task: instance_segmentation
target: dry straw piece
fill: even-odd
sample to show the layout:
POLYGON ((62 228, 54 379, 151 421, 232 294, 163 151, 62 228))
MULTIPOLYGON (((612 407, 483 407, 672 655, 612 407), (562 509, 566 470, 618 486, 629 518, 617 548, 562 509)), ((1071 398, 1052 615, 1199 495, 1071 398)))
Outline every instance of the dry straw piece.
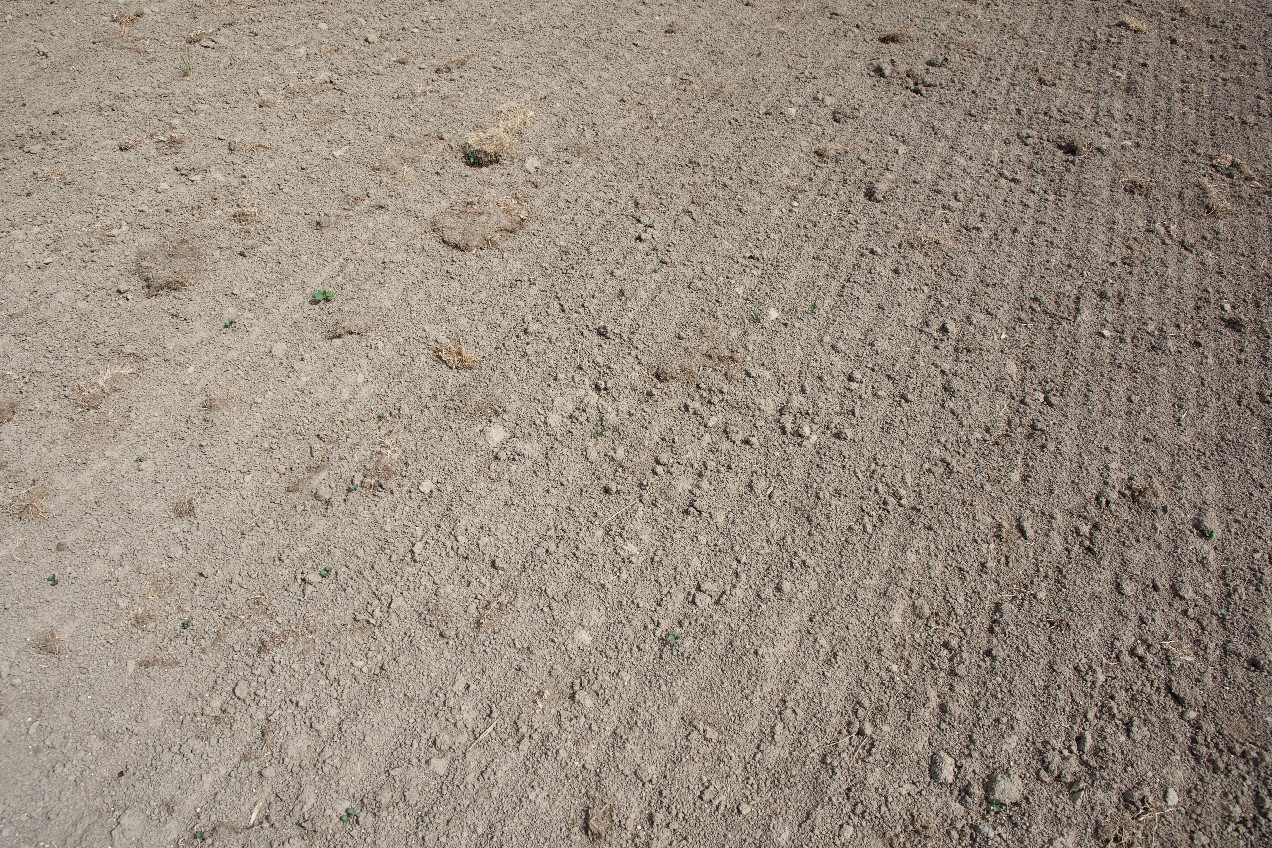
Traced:
POLYGON ((521 138, 521 131, 533 117, 533 113, 521 104, 510 104, 502 108, 506 113, 497 124, 470 135, 461 150, 463 161, 471 167, 479 168, 497 164, 506 157, 521 138))
POLYGON ((194 517, 196 513, 195 502, 193 495, 188 495, 177 500, 174 504, 173 509, 173 513, 176 518, 182 519, 194 517))
POLYGON ((438 359, 453 370, 470 370, 476 368, 481 363, 481 357, 474 354, 462 345, 459 341, 447 339, 435 347, 434 352, 438 359))

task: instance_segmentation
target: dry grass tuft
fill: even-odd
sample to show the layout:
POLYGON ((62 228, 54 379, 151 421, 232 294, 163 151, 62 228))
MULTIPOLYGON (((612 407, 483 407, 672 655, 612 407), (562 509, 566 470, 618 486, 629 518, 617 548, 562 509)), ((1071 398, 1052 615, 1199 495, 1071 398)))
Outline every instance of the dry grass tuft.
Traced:
POLYGON ((434 222, 434 229, 445 244, 465 252, 473 252, 494 246, 507 236, 519 230, 529 218, 529 210, 522 196, 490 198, 472 201, 453 208, 439 215, 434 222))
POLYGON ((447 339, 435 347, 434 352, 437 358, 453 370, 471 370, 476 368, 483 360, 464 346, 460 341, 447 339))
POLYGON ((164 136, 160 136, 155 139, 156 146, 162 153, 169 154, 176 154, 182 149, 186 142, 185 137, 174 133, 164 136))
POLYGON ((140 279, 145 283, 148 295, 154 296, 168 292, 183 290, 205 274, 207 266, 206 251, 189 239, 180 239, 169 243, 139 250, 136 263, 136 271, 140 279))
POLYGON ((16 514, 20 520, 34 522, 46 519, 49 515, 46 503, 52 489, 46 484, 39 484, 34 486, 14 503, 16 514))
POLYGON ((19 403, 14 399, 6 399, 0 402, 0 424, 6 423, 14 418, 19 403))
POLYGON ((820 159, 824 161, 837 161, 847 152, 847 148, 841 141, 835 140, 819 146, 814 151, 815 155, 820 159))
POLYGON ((43 182, 63 182, 68 180, 69 176, 67 172, 60 168, 53 168, 38 178, 43 182))
POLYGON ((1118 26, 1134 33, 1145 33, 1148 29, 1146 24, 1138 19, 1128 15, 1122 17, 1118 22, 1118 26))
POLYGON ((117 25, 117 35, 122 38, 128 36, 132 28, 145 14, 144 10, 136 7, 120 11, 111 15, 110 21, 117 25))
POLYGON ((500 163, 509 153, 521 138, 521 131, 533 117, 533 112, 521 104, 512 104, 504 107, 505 116, 495 125, 470 135, 460 150, 464 163, 471 167, 480 168, 500 163))
POLYGON ((175 501, 173 508, 173 515, 179 519, 186 519, 195 517, 196 511, 195 504, 195 500, 192 495, 188 495, 175 501))
POLYGON ((123 378, 134 373, 132 369, 126 368, 101 370, 97 377, 91 380, 79 381, 72 387, 72 394, 75 401, 81 411, 97 410, 109 395, 118 389, 119 385, 123 378))
POLYGON ((259 207, 241 207, 230 212, 229 217, 231 221, 242 226, 249 226, 255 222, 259 215, 259 207))
POLYGON ((64 639, 56 630, 50 629, 41 636, 39 643, 39 649, 44 653, 54 656, 59 656, 65 651, 64 639))

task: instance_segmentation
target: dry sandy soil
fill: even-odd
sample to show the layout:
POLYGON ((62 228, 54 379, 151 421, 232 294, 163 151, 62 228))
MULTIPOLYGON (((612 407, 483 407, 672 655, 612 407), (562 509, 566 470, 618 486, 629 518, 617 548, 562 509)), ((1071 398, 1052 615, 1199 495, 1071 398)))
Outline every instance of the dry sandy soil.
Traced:
POLYGON ((7 2, 0 31, 0 846, 630 845, 635 846, 1256 846, 1272 841, 1272 536, 1269 338, 1272 8, 1262 2, 528 2, 7 2))

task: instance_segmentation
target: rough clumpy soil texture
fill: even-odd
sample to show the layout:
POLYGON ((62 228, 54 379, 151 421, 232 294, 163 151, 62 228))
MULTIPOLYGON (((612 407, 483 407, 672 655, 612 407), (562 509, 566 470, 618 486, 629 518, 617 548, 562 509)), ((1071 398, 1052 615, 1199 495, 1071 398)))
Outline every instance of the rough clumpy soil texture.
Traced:
POLYGON ((802 845, 1257 846, 1272 840, 1269 345, 1272 13, 1259 2, 599 2, 10 2, 0 8, 0 507, 0 842, 7 846, 802 845), (465 157, 467 140, 533 111, 494 163, 465 157))

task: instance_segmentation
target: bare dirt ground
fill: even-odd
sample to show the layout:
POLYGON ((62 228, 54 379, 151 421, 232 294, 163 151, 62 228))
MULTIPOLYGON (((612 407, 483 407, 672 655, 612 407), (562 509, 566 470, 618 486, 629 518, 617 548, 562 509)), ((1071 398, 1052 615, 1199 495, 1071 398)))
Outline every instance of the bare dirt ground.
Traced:
POLYGON ((0 6, 0 836, 2 846, 439 845, 1258 846, 1272 841, 1272 536, 1269 337, 1272 9, 1263 2, 527 2, 7 2, 0 6))

